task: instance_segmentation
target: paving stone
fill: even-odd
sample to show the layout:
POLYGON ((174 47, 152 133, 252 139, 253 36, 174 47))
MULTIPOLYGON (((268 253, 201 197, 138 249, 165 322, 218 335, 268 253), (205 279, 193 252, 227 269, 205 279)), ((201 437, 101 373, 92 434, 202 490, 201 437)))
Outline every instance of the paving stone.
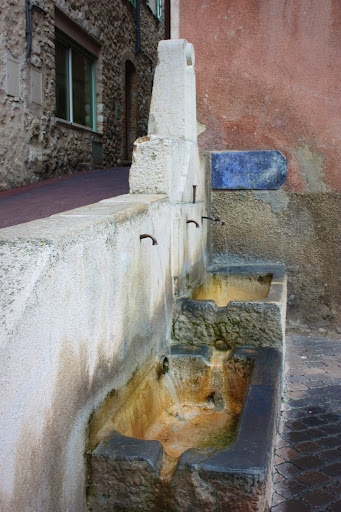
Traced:
POLYGON ((320 430, 316 429, 306 429, 308 430, 298 431, 284 432, 281 436, 291 442, 297 443, 301 441, 306 441, 318 439, 322 437, 323 437, 324 433, 320 430))
POLYGON ((129 193, 129 167, 116 168, 95 170, 68 175, 60 176, 56 178, 47 179, 41 182, 6 191, 0 191, 0 228, 11 226, 42 218, 79 207, 96 203, 101 200, 129 193))
POLYGON ((314 469, 321 466, 323 463, 320 458, 312 455, 308 455, 300 457, 299 457, 295 459, 294 464, 300 468, 306 470, 310 469, 314 469))
POLYGON ((319 368, 323 370, 326 370, 328 365, 323 361, 322 361, 320 357, 319 359, 315 359, 307 360, 307 366, 311 365, 312 367, 313 365, 314 369, 319 368))
POLYGON ((281 437, 278 436, 276 443, 276 446, 279 448, 283 447, 288 446, 289 442, 281 437))
POLYGON ((296 443, 305 441, 309 439, 306 434, 306 433, 305 429, 304 431, 298 431, 286 432, 282 434, 284 438, 288 441, 288 444, 292 443, 296 443))
POLYGON ((289 500, 291 501, 286 501, 272 508, 272 512, 310 512, 310 507, 306 504, 298 500, 289 500))
POLYGON ((319 445, 321 445, 323 447, 331 447, 329 448, 336 447, 334 448, 339 447, 341 446, 341 439, 340 439, 336 437, 327 437, 319 440, 319 445))
POLYGON ((329 504, 335 499, 335 495, 323 489, 318 489, 304 495, 303 499, 310 505, 316 507, 320 507, 329 504))
POLYGON ((340 494, 341 496, 341 479, 337 479, 336 481, 332 481, 331 483, 326 486, 330 491, 335 493, 336 494, 340 494))
POLYGON ((280 482, 274 486, 275 488, 276 493, 277 493, 286 498, 292 498, 301 493, 307 490, 307 488, 305 484, 295 479, 290 479, 292 480, 285 480, 281 482, 280 482))
POLYGON ((305 430, 307 427, 307 425, 300 421, 296 420, 291 420, 293 421, 287 421, 286 424, 287 427, 292 430, 305 430))
POLYGON ((316 368, 314 367, 312 368, 308 368, 306 369, 306 373, 308 376, 313 375, 321 375, 325 374, 325 369, 320 368, 316 368))
POLYGON ((309 388, 305 385, 301 382, 294 382, 290 383, 290 381, 287 385, 287 389, 290 391, 303 391, 309 388))
POLYGON ((301 412, 305 412, 308 413, 303 416, 303 417, 307 415, 308 414, 318 414, 325 413, 325 409, 323 407, 310 404, 311 405, 307 407, 301 412))
POLYGON ((322 419, 320 417, 311 415, 311 416, 306 417, 301 419, 299 423, 305 426, 309 426, 307 427, 314 426, 325 425, 325 421, 322 419))
POLYGON ((288 447, 284 447, 277 450, 276 451, 276 455, 285 459, 285 460, 289 460, 293 459, 299 455, 300 455, 298 451, 292 448, 288 447))
POLYGON ((341 512, 341 500, 340 500, 328 506, 328 511, 333 512, 341 512))
POLYGON ((319 471, 308 471, 310 472, 305 472, 298 476, 298 480, 312 487, 315 487, 319 485, 323 485, 331 481, 331 477, 330 477, 319 471))
POLYGON ((286 463, 281 464, 278 466, 277 467, 277 471, 282 475, 285 477, 289 477, 300 474, 301 472, 301 470, 299 468, 288 462, 284 462, 286 463))
POLYGON ((318 454, 320 459, 327 462, 335 462, 341 459, 341 455, 339 451, 334 449, 335 450, 327 450, 322 452, 318 454))
POLYGON ((291 400, 290 402, 290 406, 293 408, 302 408, 309 407, 311 401, 307 398, 301 398, 303 399, 291 400))
POLYGON ((273 487, 275 496, 272 503, 271 512, 306 512, 315 510, 319 512, 341 512, 341 363, 341 339, 332 339, 301 336, 288 336, 287 341, 286 363, 288 370, 285 386, 286 391, 283 395, 282 411, 275 451, 276 457, 287 460, 274 468, 273 487), (306 396, 298 395, 293 392, 304 392, 306 396), (285 498, 282 502, 278 496, 285 498))
POLYGON ((309 441, 300 443, 295 445, 295 449, 300 452, 309 453, 318 451, 320 448, 320 441, 319 439, 319 443, 309 441))
POLYGON ((323 467, 323 472, 330 476, 334 477, 341 476, 341 462, 337 463, 336 463, 323 467))
POLYGON ((282 435, 289 432, 293 431, 294 429, 291 428, 290 422, 284 422, 284 426, 283 424, 281 430, 282 435))
POLYGON ((332 423, 334 422, 338 422, 341 420, 341 416, 340 414, 328 413, 329 414, 324 414, 320 416, 324 421, 332 423))
POLYGON ((304 391, 288 391, 287 393, 287 397, 294 400, 299 399, 306 397, 307 397, 307 393, 304 391))
POLYGON ((300 409, 289 409, 282 412, 282 416, 284 419, 291 420, 297 420, 297 419, 302 417, 302 413, 300 409))
POLYGON ((336 424, 334 425, 326 425, 322 427, 321 428, 322 432, 323 432, 326 434, 336 434, 341 433, 341 425, 336 424))
POLYGON ((275 473, 273 477, 273 483, 276 483, 284 480, 285 478, 285 477, 276 471, 275 472, 275 473))
POLYGON ((285 498, 279 494, 278 494, 275 492, 272 497, 272 501, 271 503, 272 507, 274 507, 285 500, 285 498))
POLYGON ((306 376, 302 375, 290 375, 287 380, 288 383, 305 383, 309 381, 309 380, 306 376))

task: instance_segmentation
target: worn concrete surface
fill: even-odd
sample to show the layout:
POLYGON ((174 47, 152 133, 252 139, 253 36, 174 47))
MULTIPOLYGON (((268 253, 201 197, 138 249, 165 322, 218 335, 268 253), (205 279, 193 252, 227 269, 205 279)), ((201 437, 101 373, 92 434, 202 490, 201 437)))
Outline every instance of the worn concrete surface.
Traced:
POLYGON ((281 419, 276 443, 273 479, 272 512, 307 512, 312 511, 339 512, 341 508, 341 344, 341 338, 324 338, 320 336, 288 334, 286 344, 286 376, 282 402, 281 419))

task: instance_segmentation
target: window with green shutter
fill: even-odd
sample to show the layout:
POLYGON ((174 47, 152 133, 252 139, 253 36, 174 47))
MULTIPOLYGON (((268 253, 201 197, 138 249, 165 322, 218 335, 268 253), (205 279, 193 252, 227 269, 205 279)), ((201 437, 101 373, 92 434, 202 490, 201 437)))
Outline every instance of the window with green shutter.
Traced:
POLYGON ((95 67, 95 57, 60 31, 56 29, 55 52, 56 76, 56 116, 73 124, 81 125, 96 131, 96 90, 95 67))

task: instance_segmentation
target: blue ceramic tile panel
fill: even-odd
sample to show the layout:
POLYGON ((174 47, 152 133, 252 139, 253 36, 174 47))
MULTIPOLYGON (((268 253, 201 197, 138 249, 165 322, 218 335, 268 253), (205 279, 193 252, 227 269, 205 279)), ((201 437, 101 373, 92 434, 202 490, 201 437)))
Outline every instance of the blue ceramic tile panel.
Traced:
POLYGON ((287 165, 285 157, 278 151, 226 151, 222 152, 212 152, 211 157, 212 185, 212 189, 247 189, 262 190, 277 189, 286 181, 287 165))

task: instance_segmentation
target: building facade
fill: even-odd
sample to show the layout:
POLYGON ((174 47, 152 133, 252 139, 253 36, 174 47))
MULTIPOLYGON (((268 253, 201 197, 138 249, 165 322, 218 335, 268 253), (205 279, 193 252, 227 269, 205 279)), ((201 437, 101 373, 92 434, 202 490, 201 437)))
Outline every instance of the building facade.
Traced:
POLYGON ((23 2, 13 0, 1 8, 1 27, 0 95, 1 100, 0 177, 0 190, 35 182, 54 176, 87 168, 120 165, 131 160, 132 144, 137 137, 146 135, 151 92, 158 40, 165 38, 161 0, 84 1, 42 0, 37 4, 30 0, 23 2))
POLYGON ((289 319, 318 326, 341 325, 340 279, 341 259, 341 227, 340 223, 341 185, 341 83, 340 78, 341 56, 340 32, 341 26, 341 3, 337 0, 237 0, 192 0, 172 0, 172 38, 184 38, 194 44, 196 56, 197 96, 197 114, 200 125, 199 145, 206 151, 223 151, 276 150, 284 154, 288 165, 286 181, 278 190, 213 190, 212 207, 219 216, 224 216, 227 227, 224 233, 215 225, 212 240, 213 257, 222 256, 228 250, 229 259, 256 259, 285 262, 289 277, 289 319))

